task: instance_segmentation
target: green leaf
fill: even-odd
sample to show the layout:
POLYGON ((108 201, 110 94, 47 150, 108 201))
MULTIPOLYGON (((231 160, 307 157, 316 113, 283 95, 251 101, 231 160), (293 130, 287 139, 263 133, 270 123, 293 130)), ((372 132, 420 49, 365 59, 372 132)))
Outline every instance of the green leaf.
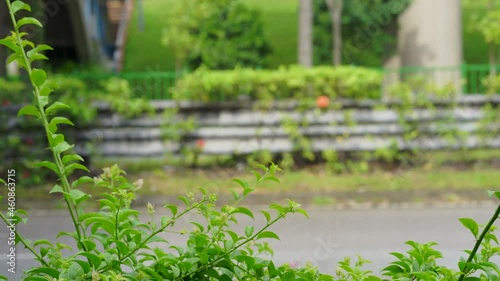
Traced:
MULTIPOLYGON (((45 274, 50 276, 54 278, 58 278, 59 276, 59 271, 55 269, 51 268, 42 267, 40 268, 36 268, 28 271, 28 274, 32 275, 35 274, 45 274)), ((34 280, 48 280, 44 278, 40 278, 42 279, 31 279, 34 280)), ((25 280, 27 280, 26 278, 25 280)))
POLYGON ((50 124, 51 126, 56 125, 63 124, 67 124, 73 126, 74 126, 74 123, 69 120, 68 118, 62 117, 55 117, 51 119, 50 124))
POLYGON ((51 281, 52 279, 47 278, 49 277, 26 277, 28 278, 22 280, 27 281, 51 281))
POLYGON ((40 113, 36 107, 32 105, 27 105, 25 106, 19 110, 18 115, 18 117, 26 115, 34 116, 38 118, 40 117, 40 113))
POLYGON ((80 260, 74 260, 72 261, 80 265, 81 268, 83 269, 84 273, 87 273, 91 271, 90 264, 89 266, 88 262, 80 260))
POLYGON ((19 11, 22 10, 31 11, 31 7, 27 4, 21 1, 14 1, 11 5, 13 13, 15 14, 19 11))
POLYGON ((54 89, 58 89, 59 87, 55 81, 49 80, 40 88, 40 95, 43 96, 49 96, 51 92, 53 92, 54 89))
POLYGON ((101 204, 101 208, 105 207, 105 206, 109 207, 112 212, 115 212, 117 209, 116 205, 111 201, 107 199, 100 199, 96 201, 99 201, 101 204))
POLYGON ((170 204, 168 204, 163 207, 170 209, 172 213, 172 217, 173 216, 175 217, 178 211, 178 207, 176 205, 170 204))
POLYGON ((71 109, 71 107, 61 102, 56 101, 46 109, 46 114, 49 115, 53 114, 54 113, 59 110, 64 109, 71 109))
POLYGON ((33 165, 35 167, 44 167, 49 169, 53 171, 57 174, 59 174, 59 170, 57 165, 55 163, 47 161, 41 161, 43 162, 38 162, 33 165))
POLYGON ((17 22, 16 27, 19 28, 25 25, 32 24, 30 25, 35 25, 40 27, 44 27, 43 26, 40 22, 40 21, 32 17, 24 17, 17 22))
POLYGON ((235 214, 233 213, 239 213, 244 214, 252 218, 253 220, 254 218, 253 213, 247 208, 243 207, 239 207, 237 208, 231 213, 235 214))
POLYGON ((240 197, 238 192, 236 190, 232 189, 230 189, 230 193, 231 192, 233 196, 235 201, 237 201, 239 198, 240 197))
POLYGON ((40 245, 44 245, 53 246, 52 242, 51 242, 48 240, 44 239, 40 239, 40 240, 35 241, 33 245, 35 247, 40 245))
POLYGON ((48 104, 49 100, 47 96, 39 96, 38 99, 38 101, 41 107, 43 108, 48 104))
POLYGON ((162 216, 161 219, 161 225, 162 227, 166 227, 171 221, 172 220, 171 218, 166 216, 162 216))
POLYGON ((470 276, 465 278, 462 280, 467 281, 479 281, 484 280, 478 277, 476 277, 470 276))
POLYGON ((246 196, 254 190, 253 188, 247 187, 249 188, 244 188, 243 193, 244 196, 246 196))
POLYGON ((477 238, 479 231, 479 227, 477 223, 473 220, 469 218, 460 218, 459 220, 466 228, 470 230, 473 235, 477 238))
POLYGON ((31 74, 30 77, 30 78, 32 82, 36 87, 40 87, 45 83, 46 79, 46 74, 44 70, 38 69, 33 69, 31 74))
POLYGON ((245 227, 245 234, 247 238, 251 236, 252 236, 252 235, 254 231, 254 227, 249 225, 245 227))
POLYGON ((54 146, 60 143, 64 142, 64 135, 60 134, 53 133, 49 131, 49 142, 51 146, 54 146))
POLYGON ((32 59, 32 57, 40 52, 47 50, 53 50, 53 48, 49 46, 44 44, 39 44, 41 45, 38 45, 34 48, 31 50, 27 52, 27 57, 30 59, 32 59))
POLYGON ((239 236, 236 232, 229 230, 226 231, 226 232, 231 238, 234 243, 235 243, 239 240, 239 236))
POLYGON ((273 181, 278 183, 280 182, 278 178, 274 176, 268 176, 264 178, 266 179, 264 180, 269 181, 273 181))
POLYGON ((87 176, 83 176, 73 182, 72 184, 72 188, 74 188, 84 183, 93 183, 94 181, 93 179, 87 176))
POLYGON ((262 211, 261 209, 261 213, 265 216, 267 222, 269 222, 271 220, 271 216, 269 212, 265 211, 262 211))
POLYGON ((62 153, 69 150, 70 149, 74 147, 74 145, 70 145, 66 142, 64 141, 58 144, 54 147, 53 146, 53 151, 58 154, 62 153))
POLYGON ((59 185, 55 185, 49 192, 50 194, 55 193, 62 193, 64 192, 63 188, 59 185))
POLYGON ((78 205, 82 202, 91 197, 90 196, 90 195, 83 192, 77 189, 72 189, 69 194, 71 199, 78 205))
POLYGON ((78 170, 83 170, 89 172, 90 172, 87 167, 81 164, 77 163, 75 163, 68 165, 65 169, 65 173, 67 176, 69 175, 75 170, 80 169, 78 170))
POLYGON ((30 59, 31 62, 38 60, 49 60, 48 57, 44 56, 46 55, 40 54, 34 54, 30 59))
POLYGON ((500 191, 497 191, 492 194, 498 199, 500 199, 500 191))
POLYGON ((80 162, 84 162, 84 160, 80 155, 76 154, 70 154, 62 157, 62 160, 63 164, 67 165, 72 162, 76 161, 80 162))
POLYGON ((238 184, 242 187, 244 188, 248 188, 249 186, 248 182, 245 181, 238 178, 233 178, 232 181, 238 184))
POLYGON ((15 53, 14 53, 10 55, 7 60, 6 65, 8 65, 17 60, 22 60, 22 58, 19 54, 15 53))
POLYGON ((394 274, 403 273, 404 272, 403 268, 397 265, 393 264, 391 264, 383 269, 382 271, 386 271, 392 273, 390 274, 394 274))
POLYGON ((262 177, 262 176, 259 172, 255 171, 252 171, 252 172, 255 176, 256 177, 256 181, 259 182, 262 177))
POLYGON ((269 231, 265 231, 261 233, 257 236, 257 239, 269 238, 274 239, 280 240, 279 236, 273 232, 269 231))
POLYGON ((0 177, 0 184, 6 185, 5 184, 7 183, 2 179, 0 177))
POLYGON ((18 53, 20 49, 19 47, 11 37, 3 39, 0 39, 0 44, 5 46, 7 47, 16 53, 18 53))
POLYGON ((97 245, 96 244, 96 243, 91 240, 85 239, 87 240, 83 240, 82 242, 85 246, 87 250, 87 251, 91 251, 95 249, 97 245))
POLYGON ((123 221, 129 218, 130 217, 136 217, 141 214, 140 213, 139 211, 131 209, 127 209, 123 210, 120 210, 119 219, 121 221, 123 221))
POLYGON ((24 48, 28 46, 32 48, 34 48, 35 47, 33 42, 32 42, 28 40, 23 40, 21 41, 23 48, 24 48))
POLYGON ((297 213, 301 213, 302 214, 307 218, 309 218, 308 213, 303 209, 300 208, 294 211, 297 213))

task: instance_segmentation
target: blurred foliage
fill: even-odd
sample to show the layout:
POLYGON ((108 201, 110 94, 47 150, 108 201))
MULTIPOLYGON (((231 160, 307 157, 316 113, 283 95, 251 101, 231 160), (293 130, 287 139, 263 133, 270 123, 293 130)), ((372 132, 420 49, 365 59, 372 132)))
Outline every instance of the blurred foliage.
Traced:
POLYGON ((163 34, 162 41, 164 45, 173 49, 176 61, 176 68, 179 72, 185 66, 193 70, 203 65, 211 69, 231 69, 237 66, 260 68, 266 66, 266 57, 272 50, 264 35, 264 30, 260 13, 247 7, 241 0, 204 0, 188 1, 184 0, 175 2, 170 9, 167 24, 163 34))
POLYGON ((486 43, 490 43, 496 45, 500 45, 500 11, 497 10, 487 11, 486 15, 480 17, 478 16, 472 18, 475 19, 470 22, 470 28, 482 34, 483 38, 486 43))
POLYGON ((373 99, 379 98, 382 78, 383 74, 379 71, 360 67, 344 66, 335 68, 331 67, 317 67, 309 69, 296 66, 277 70, 257 70, 244 68, 232 70, 218 71, 213 71, 203 68, 191 74, 185 76, 178 81, 173 89, 174 97, 179 100, 194 100, 206 102, 213 101, 228 101, 249 100, 270 101, 280 99, 314 97, 322 95, 332 98, 373 99))
MULTIPOLYGON (((410 5, 412 0, 377 0, 371 1, 353 0, 344 1, 344 7, 342 13, 343 64, 349 64, 375 66, 382 65, 384 61, 396 52, 397 42, 397 20, 399 15, 410 5)), ((319 65, 324 64, 331 64, 332 60, 332 25, 326 1, 322 0, 314 0, 315 11, 314 20, 314 42, 315 64, 319 65)))
MULTIPOLYGON (((50 151, 45 149, 48 145, 44 136, 35 130, 40 124, 38 120, 30 116, 19 117, 21 122, 13 122, 18 106, 30 102, 31 94, 27 93, 29 87, 21 80, 7 81, 0 78, 0 132, 4 137, 0 139, 0 158, 4 160, 0 164, 0 170, 13 169, 24 171, 19 179, 19 183, 28 186, 41 184, 47 177, 48 172, 39 168, 34 168, 33 163, 48 159, 50 151)), ((125 118, 129 118, 154 111, 150 103, 145 100, 131 97, 132 91, 127 81, 123 79, 115 78, 104 81, 96 89, 92 89, 80 79, 58 75, 52 78, 52 82, 57 83, 59 87, 51 94, 50 98, 67 104, 71 109, 60 113, 73 120, 79 129, 90 126, 97 116, 98 109, 96 103, 103 102, 108 103, 112 110, 125 118)), ((75 131, 70 131, 69 138, 76 138, 75 131)))
POLYGON ((5 106, 9 105, 13 103, 28 102, 26 99, 26 95, 21 95, 21 93, 27 89, 26 85, 20 80, 7 80, 3 78, 0 78, 0 103, 5 106))
POLYGON ((483 84, 486 86, 488 95, 489 94, 496 94, 500 93, 500 74, 495 77, 490 78, 490 77, 483 79, 483 84))

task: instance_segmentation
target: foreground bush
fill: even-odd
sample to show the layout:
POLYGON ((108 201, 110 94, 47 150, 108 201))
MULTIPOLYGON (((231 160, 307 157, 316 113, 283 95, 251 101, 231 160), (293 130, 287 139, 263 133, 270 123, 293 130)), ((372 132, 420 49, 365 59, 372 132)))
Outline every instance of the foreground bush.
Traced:
MULTIPOLYGON (((254 185, 239 179, 233 180, 241 189, 233 191, 234 203, 216 208, 217 196, 202 190, 200 196, 191 193, 179 198, 183 203, 182 207, 170 204, 163 206, 170 211, 170 215, 155 219, 155 206, 148 204, 147 212, 152 218, 146 223, 138 219, 140 212, 130 207, 137 189, 142 188, 142 180, 130 184, 125 177, 125 172, 114 166, 105 169, 99 177, 92 178, 84 176, 75 179, 72 175, 75 170, 87 170, 81 157, 72 151, 73 146, 65 140, 65 135, 59 132, 59 124, 73 124, 69 119, 56 114, 69 106, 59 101, 53 101, 48 98, 57 84, 47 79, 45 71, 31 67, 32 62, 45 57, 39 52, 52 49, 45 45, 35 46, 27 52, 23 47, 31 45, 18 30, 28 24, 42 26, 37 20, 29 17, 16 20, 17 12, 31 8, 23 2, 6 0, 11 15, 15 33, 0 42, 14 52, 13 59, 26 70, 32 83, 34 104, 23 107, 17 115, 33 116, 42 124, 54 160, 39 162, 34 165, 48 169, 59 178, 50 193, 61 194, 76 230, 69 232, 61 232, 58 236, 70 236, 74 241, 75 247, 47 240, 28 241, 16 231, 15 225, 27 221, 26 212, 16 209, 14 201, 10 200, 15 194, 15 171, 9 170, 7 182, 2 181, 8 191, 8 212, 0 214, 0 218, 6 223, 14 238, 9 240, 25 247, 32 253, 40 265, 24 273, 25 281, 121 280, 296 280, 383 280, 361 267, 366 262, 361 259, 352 265, 349 259, 340 263, 335 277, 322 274, 315 268, 292 268, 286 265, 278 267, 262 254, 273 253, 264 240, 279 238, 268 228, 291 213, 305 213, 297 203, 291 201, 284 205, 272 204, 269 209, 261 212, 267 222, 259 229, 248 224, 242 233, 235 233, 230 226, 237 223, 238 215, 254 216, 253 212, 240 205, 259 183, 278 180, 274 174, 280 170, 274 165, 263 167, 264 173, 255 173, 256 180, 254 185), (92 197, 77 188, 86 183, 108 188, 98 201, 102 206, 98 212, 86 212, 82 205, 92 197), (195 229, 176 232, 174 227, 177 221, 193 212, 201 215, 202 221, 191 221, 195 229), (165 237, 173 234, 188 235, 187 243, 183 246, 169 244, 165 237), (165 244, 170 250, 159 248, 158 244, 165 244)), ((500 206, 482 230, 472 219, 461 219, 462 224, 469 229, 477 240, 472 251, 467 251, 468 258, 459 261, 459 271, 440 266, 436 262, 442 255, 433 248, 434 243, 422 244, 407 242, 412 248, 406 253, 393 253, 396 260, 383 271, 388 280, 499 280, 500 269, 491 259, 500 253, 493 225, 500 215, 500 206)), ((15 273, 15 247, 8 241, 13 259, 6 274, 15 273)), ((500 192, 490 192, 492 196, 500 198, 500 192)))
POLYGON ((181 100, 191 100, 207 102, 214 101, 234 101, 244 98, 255 100, 271 100, 301 98, 308 96, 316 97, 322 95, 332 98, 363 99, 379 99, 383 73, 376 70, 359 67, 346 66, 338 67, 318 67, 307 69, 300 67, 283 68, 279 70, 267 70, 239 69, 223 71, 213 71, 201 69, 180 79, 173 89, 175 98, 181 100))

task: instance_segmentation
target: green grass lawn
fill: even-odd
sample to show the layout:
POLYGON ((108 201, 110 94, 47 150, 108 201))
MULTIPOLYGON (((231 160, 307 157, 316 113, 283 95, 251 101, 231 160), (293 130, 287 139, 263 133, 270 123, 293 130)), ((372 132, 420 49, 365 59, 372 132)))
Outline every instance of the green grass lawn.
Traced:
POLYGON ((169 3, 173 0, 143 0, 145 24, 144 31, 139 31, 138 14, 138 9, 135 7, 132 21, 130 26, 125 53, 124 71, 132 71, 145 72, 155 70, 166 71, 170 71, 174 70, 174 64, 172 52, 161 44, 162 31, 165 26, 166 18, 168 11, 169 3))
MULTIPOLYGON (((427 166, 399 172, 379 171, 361 174, 335 174, 326 172, 319 166, 306 169, 278 173, 280 183, 272 182, 266 182, 258 186, 252 194, 261 200, 252 202, 259 204, 267 204, 269 200, 283 200, 287 198, 305 203, 324 204, 344 203, 350 200, 355 200, 361 202, 427 202, 434 201, 461 202, 469 200, 488 200, 486 190, 500 190, 500 183, 498 179, 498 170, 492 167, 479 167, 463 170, 446 167, 437 167, 427 166), (388 198, 389 194, 393 199, 388 198)), ((141 197, 158 199, 167 198, 175 198, 184 194, 188 191, 199 192, 199 188, 203 187, 222 198, 231 198, 230 189, 239 189, 238 185, 230 179, 237 177, 247 181, 252 185, 256 178, 249 172, 239 172, 233 169, 207 169, 168 171, 158 168, 152 170, 130 173, 127 176, 131 182, 144 178, 144 187, 138 192, 141 197)), ((56 206, 53 199, 58 197, 48 193, 52 187, 47 185, 34 188, 20 187, 19 200, 27 203, 32 201, 51 202, 46 208, 56 206)), ((82 186, 82 190, 98 197, 102 193, 107 191, 102 188, 82 186)))
POLYGON ((266 34, 273 48, 273 52, 269 58, 269 64, 271 68, 276 68, 282 65, 296 64, 297 60, 297 41, 298 19, 297 15, 298 5, 298 1, 290 0, 275 0, 271 1, 267 0, 245 0, 249 6, 257 9, 261 9, 263 21, 266 28, 266 34))
MULTIPOLYGON (((144 0, 145 29, 142 33, 138 28, 138 10, 135 9, 126 49, 124 71, 146 71, 150 69, 156 69, 172 71, 174 67, 172 52, 168 49, 161 45, 161 35, 168 9, 172 0, 144 0)), ((269 59, 270 67, 275 68, 280 66, 296 63, 297 51, 297 29, 298 25, 297 18, 298 0, 245 0, 249 6, 261 9, 263 18, 266 28, 266 35, 269 39, 273 48, 273 53, 269 59)), ((464 1, 463 18, 464 52, 465 63, 474 64, 487 63, 487 47, 480 34, 468 30, 470 20, 472 15, 476 13, 481 14, 485 12, 486 0, 464 1)))

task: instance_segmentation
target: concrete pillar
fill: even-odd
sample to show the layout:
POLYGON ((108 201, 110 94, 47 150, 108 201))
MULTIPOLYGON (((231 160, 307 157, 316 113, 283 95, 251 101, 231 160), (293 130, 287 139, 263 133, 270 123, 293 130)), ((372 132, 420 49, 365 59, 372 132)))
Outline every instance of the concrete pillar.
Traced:
POLYGON ((459 93, 461 86, 460 80, 461 76, 460 67, 463 61, 462 17, 461 4, 461 0, 414 0, 411 6, 400 16, 399 21, 400 26, 399 33, 399 53, 402 67, 415 67, 436 68, 420 74, 427 77, 433 82, 441 86, 451 82, 459 93), (456 67, 456 69, 450 69, 450 67, 456 67))

